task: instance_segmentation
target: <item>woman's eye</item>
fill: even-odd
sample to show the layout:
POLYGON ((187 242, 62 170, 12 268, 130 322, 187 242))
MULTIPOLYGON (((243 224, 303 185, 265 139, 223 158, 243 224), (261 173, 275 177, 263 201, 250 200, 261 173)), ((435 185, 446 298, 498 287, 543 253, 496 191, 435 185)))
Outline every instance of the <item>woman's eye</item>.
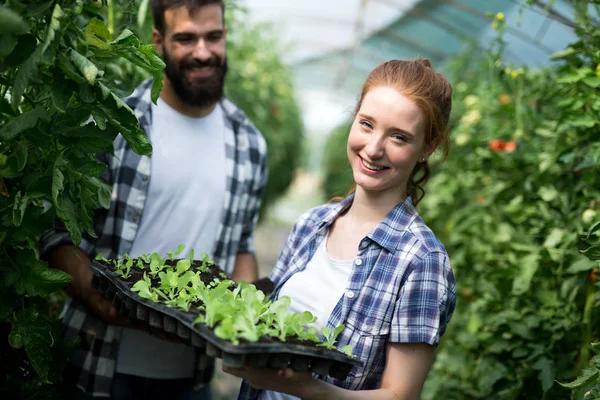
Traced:
POLYGON ((393 136, 396 140, 400 141, 405 142, 407 141, 405 137, 401 135, 395 135, 393 136))
POLYGON ((372 125, 367 121, 360 121, 360 124, 365 127, 369 129, 372 129, 372 125))

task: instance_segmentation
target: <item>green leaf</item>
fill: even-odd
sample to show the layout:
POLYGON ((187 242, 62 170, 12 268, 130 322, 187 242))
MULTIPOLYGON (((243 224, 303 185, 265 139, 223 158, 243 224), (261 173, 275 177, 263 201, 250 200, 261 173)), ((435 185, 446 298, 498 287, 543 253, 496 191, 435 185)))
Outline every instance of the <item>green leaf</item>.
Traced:
POLYGON ((73 89, 70 84, 70 83, 64 76, 63 72, 58 69, 54 71, 52 84, 50 88, 51 90, 53 103, 56 109, 64 113, 73 94, 73 89))
POLYGON ((139 52, 143 54, 145 58, 155 70, 162 72, 166 65, 165 64, 160 55, 156 50, 155 45, 151 44, 141 45, 139 48, 139 52))
POLYGON ((110 186, 109 186, 103 182, 101 183, 103 184, 98 186, 98 200, 101 206, 106 209, 109 209, 110 207, 112 191, 110 186))
POLYGON ((565 384, 559 382, 560 385, 566 388, 573 389, 577 389, 585 386, 597 380, 600 375, 600 371, 594 366, 591 366, 584 369, 580 375, 573 381, 565 384))
POLYGON ((62 198, 59 198, 60 200, 56 209, 57 216, 62 220, 70 234, 73 242, 76 246, 80 244, 82 237, 82 229, 81 222, 79 218, 76 205, 73 202, 67 195, 63 193, 62 198))
POLYGON ((78 70, 83 76, 90 85, 94 85, 99 74, 98 68, 89 60, 84 56, 79 53, 73 49, 71 49, 69 55, 70 55, 70 59, 78 70))
POLYGON ((26 22, 22 19, 20 15, 6 6, 2 6, 0 9, 0 35, 9 34, 22 34, 28 32, 29 28, 26 22))
POLYGON ((596 231, 600 230, 600 221, 598 221, 592 225, 588 230, 586 234, 579 237, 583 240, 588 240, 596 231))
POLYGON ((594 76, 592 77, 588 77, 583 79, 583 82, 589 86, 593 88, 597 88, 600 87, 600 77, 598 76, 594 76))
POLYGON ((149 155, 152 151, 152 147, 144 131, 139 128, 139 122, 132 109, 100 82, 97 86, 98 96, 102 101, 98 106, 103 110, 109 121, 123 136, 127 141, 135 152, 141 155, 149 155))
POLYGON ((158 73, 154 73, 153 78, 151 90, 151 99, 154 104, 156 104, 162 90, 163 84, 163 75, 162 71, 158 73))
POLYGON ((15 155, 17 160, 17 170, 20 171, 24 168, 27 162, 28 151, 28 147, 26 142, 22 141, 20 141, 16 143, 15 155))
POLYGON ((38 76, 38 68, 41 62, 42 47, 38 46, 35 50, 20 67, 15 78, 15 80, 11 97, 11 103, 14 110, 17 110, 23 96, 30 82, 38 76))
POLYGON ((27 9, 27 16, 32 17, 37 17, 44 13, 51 7, 54 2, 54 0, 49 0, 44 2, 38 3, 30 3, 27 9))
POLYGON ((71 282, 71 276, 60 270, 51 268, 44 262, 38 260, 35 254, 32 250, 24 250, 19 252, 15 260, 15 267, 6 272, 5 283, 13 285, 17 293, 29 296, 46 296, 61 289, 71 282))
POLYGON ((565 271, 572 274, 576 274, 585 271, 589 271, 596 267, 597 267, 597 263, 590 260, 591 259, 585 258, 581 258, 575 262, 565 271))
POLYGON ((594 117, 594 116, 587 114, 574 118, 569 119, 565 122, 573 127, 590 128, 594 127, 597 121, 594 117))
POLYGON ((65 14, 59 4, 57 3, 54 8, 50 22, 47 28, 46 34, 42 48, 42 56, 45 61, 49 63, 52 63, 56 55, 56 51, 57 51, 60 40, 61 19, 65 18, 65 14))
POLYGON ((52 357, 50 349, 50 345, 53 341, 50 325, 41 321, 36 321, 36 323, 29 326, 27 338, 25 345, 25 350, 33 367, 37 373, 44 382, 48 382, 48 376, 52 362, 52 357))
POLYGON ((21 332, 17 331, 13 329, 10 333, 8 339, 9 343, 13 348, 18 349, 22 348, 24 343, 24 338, 21 332))
POLYGON ((577 53, 578 51, 571 47, 568 47, 564 50, 558 51, 552 54, 551 59, 551 60, 555 60, 568 57, 569 56, 577 53))
POLYGON ((102 21, 95 17, 89 22, 89 23, 84 30, 83 33, 86 42, 92 45, 101 49, 107 50, 111 48, 110 39, 111 41, 111 35, 108 29, 102 21))
POLYGON ((558 195, 559 194, 557 190, 552 186, 544 186, 546 187, 541 187, 538 191, 539 196, 546 202, 550 202, 554 200, 558 195))
POLYGON ((533 368, 540 371, 538 375, 543 391, 543 392, 547 392, 553 385, 555 372, 554 371, 554 366, 553 362, 545 357, 543 357, 534 362, 533 368))
POLYGON ((554 248, 558 246, 561 242, 565 234, 565 231, 561 229, 557 228, 553 228, 551 232, 546 239, 543 245, 544 247, 549 248, 554 248))
POLYGON ((580 252, 583 254, 591 260, 600 260, 600 245, 594 245, 580 252))
POLYGON ((519 263, 519 271, 513 282, 512 294, 517 295, 521 295, 525 293, 529 290, 532 279, 536 272, 538 268, 539 260, 539 256, 536 254, 529 254, 521 259, 519 263))
POLYGON ((80 83, 86 82, 86 78, 79 74, 75 67, 71 61, 63 52, 59 52, 56 60, 59 67, 63 72, 67 76, 75 82, 80 83))
POLYGON ((20 65, 26 61, 31 55, 35 50, 37 46, 37 39, 33 35, 29 34, 25 34, 17 36, 17 43, 14 50, 5 58, 4 63, 7 66, 15 66, 20 65))
POLYGON ((135 36, 133 32, 127 29, 126 29, 121 32, 121 33, 116 39, 111 42, 113 44, 126 45, 131 46, 137 48, 141 45, 139 41, 135 36))
POLYGON ((53 170, 52 189, 52 196, 54 205, 58 208, 59 206, 59 199, 64 189, 64 176, 60 169, 60 166, 64 165, 64 160, 58 159, 54 166, 53 170))
POLYGON ((24 113, 11 120, 0 129, 0 140, 8 140, 12 139, 17 135, 24 131, 35 127, 39 120, 49 121, 50 116, 45 108, 40 106, 30 111, 24 113))
POLYGON ((12 35, 0 35, 0 59, 4 58, 12 53, 16 46, 18 42, 18 40, 16 36, 12 35))

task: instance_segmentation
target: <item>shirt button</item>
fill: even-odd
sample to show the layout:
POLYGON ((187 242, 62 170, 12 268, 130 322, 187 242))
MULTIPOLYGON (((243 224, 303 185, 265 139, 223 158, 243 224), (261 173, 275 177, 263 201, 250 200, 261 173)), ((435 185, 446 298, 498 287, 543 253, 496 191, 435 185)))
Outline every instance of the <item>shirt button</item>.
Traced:
POLYGON ((138 223, 139 221, 139 217, 140 216, 137 215, 133 216, 132 220, 134 223, 138 223))
POLYGON ((362 264, 362 260, 359 258, 355 260, 355 264, 359 266, 362 264))
POLYGON ((350 291, 347 291, 346 294, 347 297, 351 299, 352 298, 354 297, 354 292, 350 291))
POLYGON ((144 182, 147 182, 149 179, 150 178, 146 175, 144 175, 142 179, 144 182))

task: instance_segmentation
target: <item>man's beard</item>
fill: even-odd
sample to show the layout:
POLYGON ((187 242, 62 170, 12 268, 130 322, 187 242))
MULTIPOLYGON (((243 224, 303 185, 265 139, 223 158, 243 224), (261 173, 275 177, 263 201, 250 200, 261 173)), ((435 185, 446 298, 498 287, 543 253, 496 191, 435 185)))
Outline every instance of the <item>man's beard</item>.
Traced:
POLYGON ((213 105, 222 98, 224 90, 224 82, 227 70, 227 59, 222 60, 218 57, 213 57, 205 61, 201 61, 190 58, 183 59, 178 63, 173 61, 163 46, 163 59, 166 65, 165 69, 165 73, 168 78, 175 93, 179 97, 181 101, 191 106, 200 107, 207 107, 213 105), (216 67, 215 71, 212 77, 208 78, 199 78, 191 80, 186 77, 186 69, 197 67, 205 67, 207 66, 216 67))

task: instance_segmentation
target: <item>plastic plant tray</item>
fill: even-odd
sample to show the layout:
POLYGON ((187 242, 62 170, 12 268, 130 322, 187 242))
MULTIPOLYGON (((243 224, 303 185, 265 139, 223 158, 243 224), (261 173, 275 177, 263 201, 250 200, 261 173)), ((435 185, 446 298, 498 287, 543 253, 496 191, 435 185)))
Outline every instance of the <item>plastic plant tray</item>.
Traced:
POLYGON ((95 275, 91 285, 104 295, 118 311, 119 315, 126 316, 134 327, 153 333, 159 333, 168 338, 174 339, 198 348, 209 357, 221 358, 224 367, 237 368, 247 365, 258 368, 272 368, 279 369, 288 367, 300 372, 310 371, 322 376, 330 376, 339 380, 344 380, 354 366, 361 365, 362 362, 336 350, 331 350, 321 347, 275 341, 270 343, 262 342, 241 342, 237 345, 216 336, 211 328, 202 323, 191 325, 198 314, 191 312, 187 312, 142 298, 136 292, 130 291, 130 284, 119 277, 112 271, 94 260, 91 267, 95 275))

